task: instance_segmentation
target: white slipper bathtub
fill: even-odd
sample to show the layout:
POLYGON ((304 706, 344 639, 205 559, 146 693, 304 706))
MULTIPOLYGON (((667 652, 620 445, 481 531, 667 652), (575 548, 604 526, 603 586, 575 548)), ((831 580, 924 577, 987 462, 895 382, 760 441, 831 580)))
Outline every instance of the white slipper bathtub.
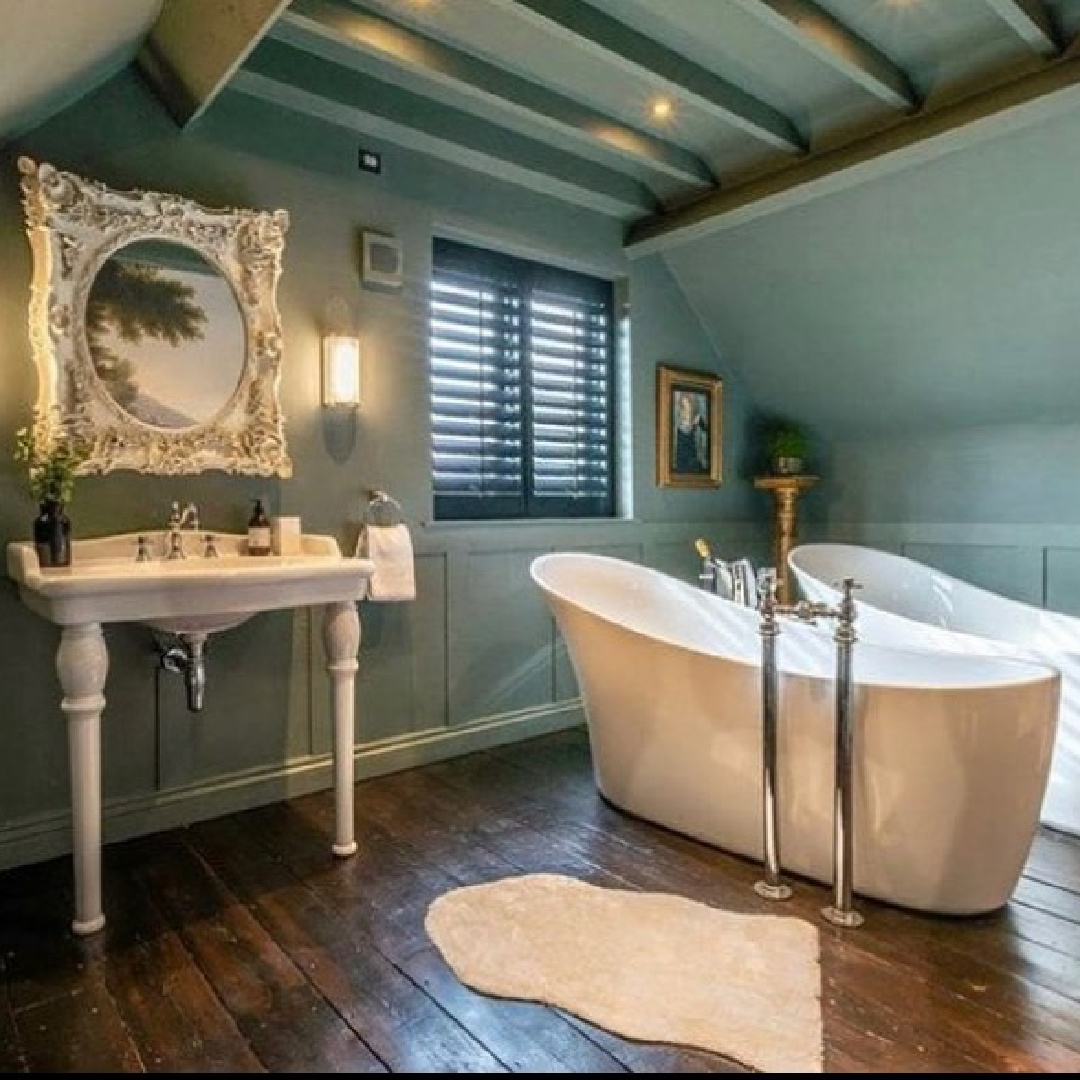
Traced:
MULTIPOLYGON (((597 784, 604 797, 627 811, 738 854, 762 858, 761 693, 759 618, 757 612, 645 567, 604 556, 560 552, 536 558, 531 570, 565 638, 583 698, 597 784)), ((1023 869, 1036 828, 1055 732, 1060 677, 1052 668, 1003 658, 949 657, 859 644, 854 659, 856 690, 854 833, 854 889, 860 893, 928 912, 967 914, 994 910, 1007 902, 1023 869)), ((778 777, 783 867, 819 881, 831 882, 835 655, 832 641, 816 629, 785 621, 779 643, 781 698, 778 777)))
POLYGON ((1080 836, 1080 619, 1014 601, 947 575, 910 558, 863 546, 821 543, 798 546, 789 555, 789 564, 804 597, 832 602, 840 596, 831 584, 848 575, 863 585, 857 596, 857 635, 869 642, 958 653, 1017 657, 1055 666, 1062 675, 1060 716, 1041 819, 1047 826, 1080 836))

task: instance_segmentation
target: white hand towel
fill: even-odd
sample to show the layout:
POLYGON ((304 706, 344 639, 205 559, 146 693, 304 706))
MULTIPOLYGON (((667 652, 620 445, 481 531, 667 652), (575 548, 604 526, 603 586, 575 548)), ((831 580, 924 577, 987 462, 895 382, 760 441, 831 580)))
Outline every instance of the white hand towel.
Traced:
POLYGON ((366 524, 361 529, 357 553, 371 559, 374 564, 374 569, 368 583, 367 597, 374 601, 403 601, 415 599, 416 594, 413 547, 408 527, 404 524, 385 526, 366 524))

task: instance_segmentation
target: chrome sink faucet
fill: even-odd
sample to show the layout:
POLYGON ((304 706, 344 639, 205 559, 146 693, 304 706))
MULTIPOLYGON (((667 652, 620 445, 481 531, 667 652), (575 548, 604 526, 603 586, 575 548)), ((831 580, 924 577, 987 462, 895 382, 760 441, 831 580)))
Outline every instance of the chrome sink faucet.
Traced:
POLYGON ((168 525, 169 539, 167 555, 168 560, 186 558, 183 541, 183 535, 185 531, 197 532, 200 528, 198 508, 194 502, 188 502, 182 511, 178 502, 173 501, 168 525))

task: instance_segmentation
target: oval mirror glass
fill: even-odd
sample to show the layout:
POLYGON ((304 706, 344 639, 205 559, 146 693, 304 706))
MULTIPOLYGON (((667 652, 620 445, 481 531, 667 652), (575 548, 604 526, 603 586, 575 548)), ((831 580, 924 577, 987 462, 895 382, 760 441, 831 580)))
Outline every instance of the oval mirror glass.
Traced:
POLYGON ((187 429, 210 421, 231 399, 246 364, 246 343, 243 316, 231 285, 220 270, 195 249, 171 240, 140 240, 118 248, 99 268, 88 292, 85 331, 94 370, 110 398, 126 413, 147 426, 166 429, 187 429))

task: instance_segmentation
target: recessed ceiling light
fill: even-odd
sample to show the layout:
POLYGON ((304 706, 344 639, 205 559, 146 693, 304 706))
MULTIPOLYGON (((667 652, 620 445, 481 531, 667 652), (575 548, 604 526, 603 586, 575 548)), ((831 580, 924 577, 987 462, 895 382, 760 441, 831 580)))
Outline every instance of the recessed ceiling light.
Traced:
POLYGON ((666 121, 670 119, 673 113, 673 105, 670 99, 665 97, 658 97, 652 102, 650 111, 653 119, 659 121, 666 121))

